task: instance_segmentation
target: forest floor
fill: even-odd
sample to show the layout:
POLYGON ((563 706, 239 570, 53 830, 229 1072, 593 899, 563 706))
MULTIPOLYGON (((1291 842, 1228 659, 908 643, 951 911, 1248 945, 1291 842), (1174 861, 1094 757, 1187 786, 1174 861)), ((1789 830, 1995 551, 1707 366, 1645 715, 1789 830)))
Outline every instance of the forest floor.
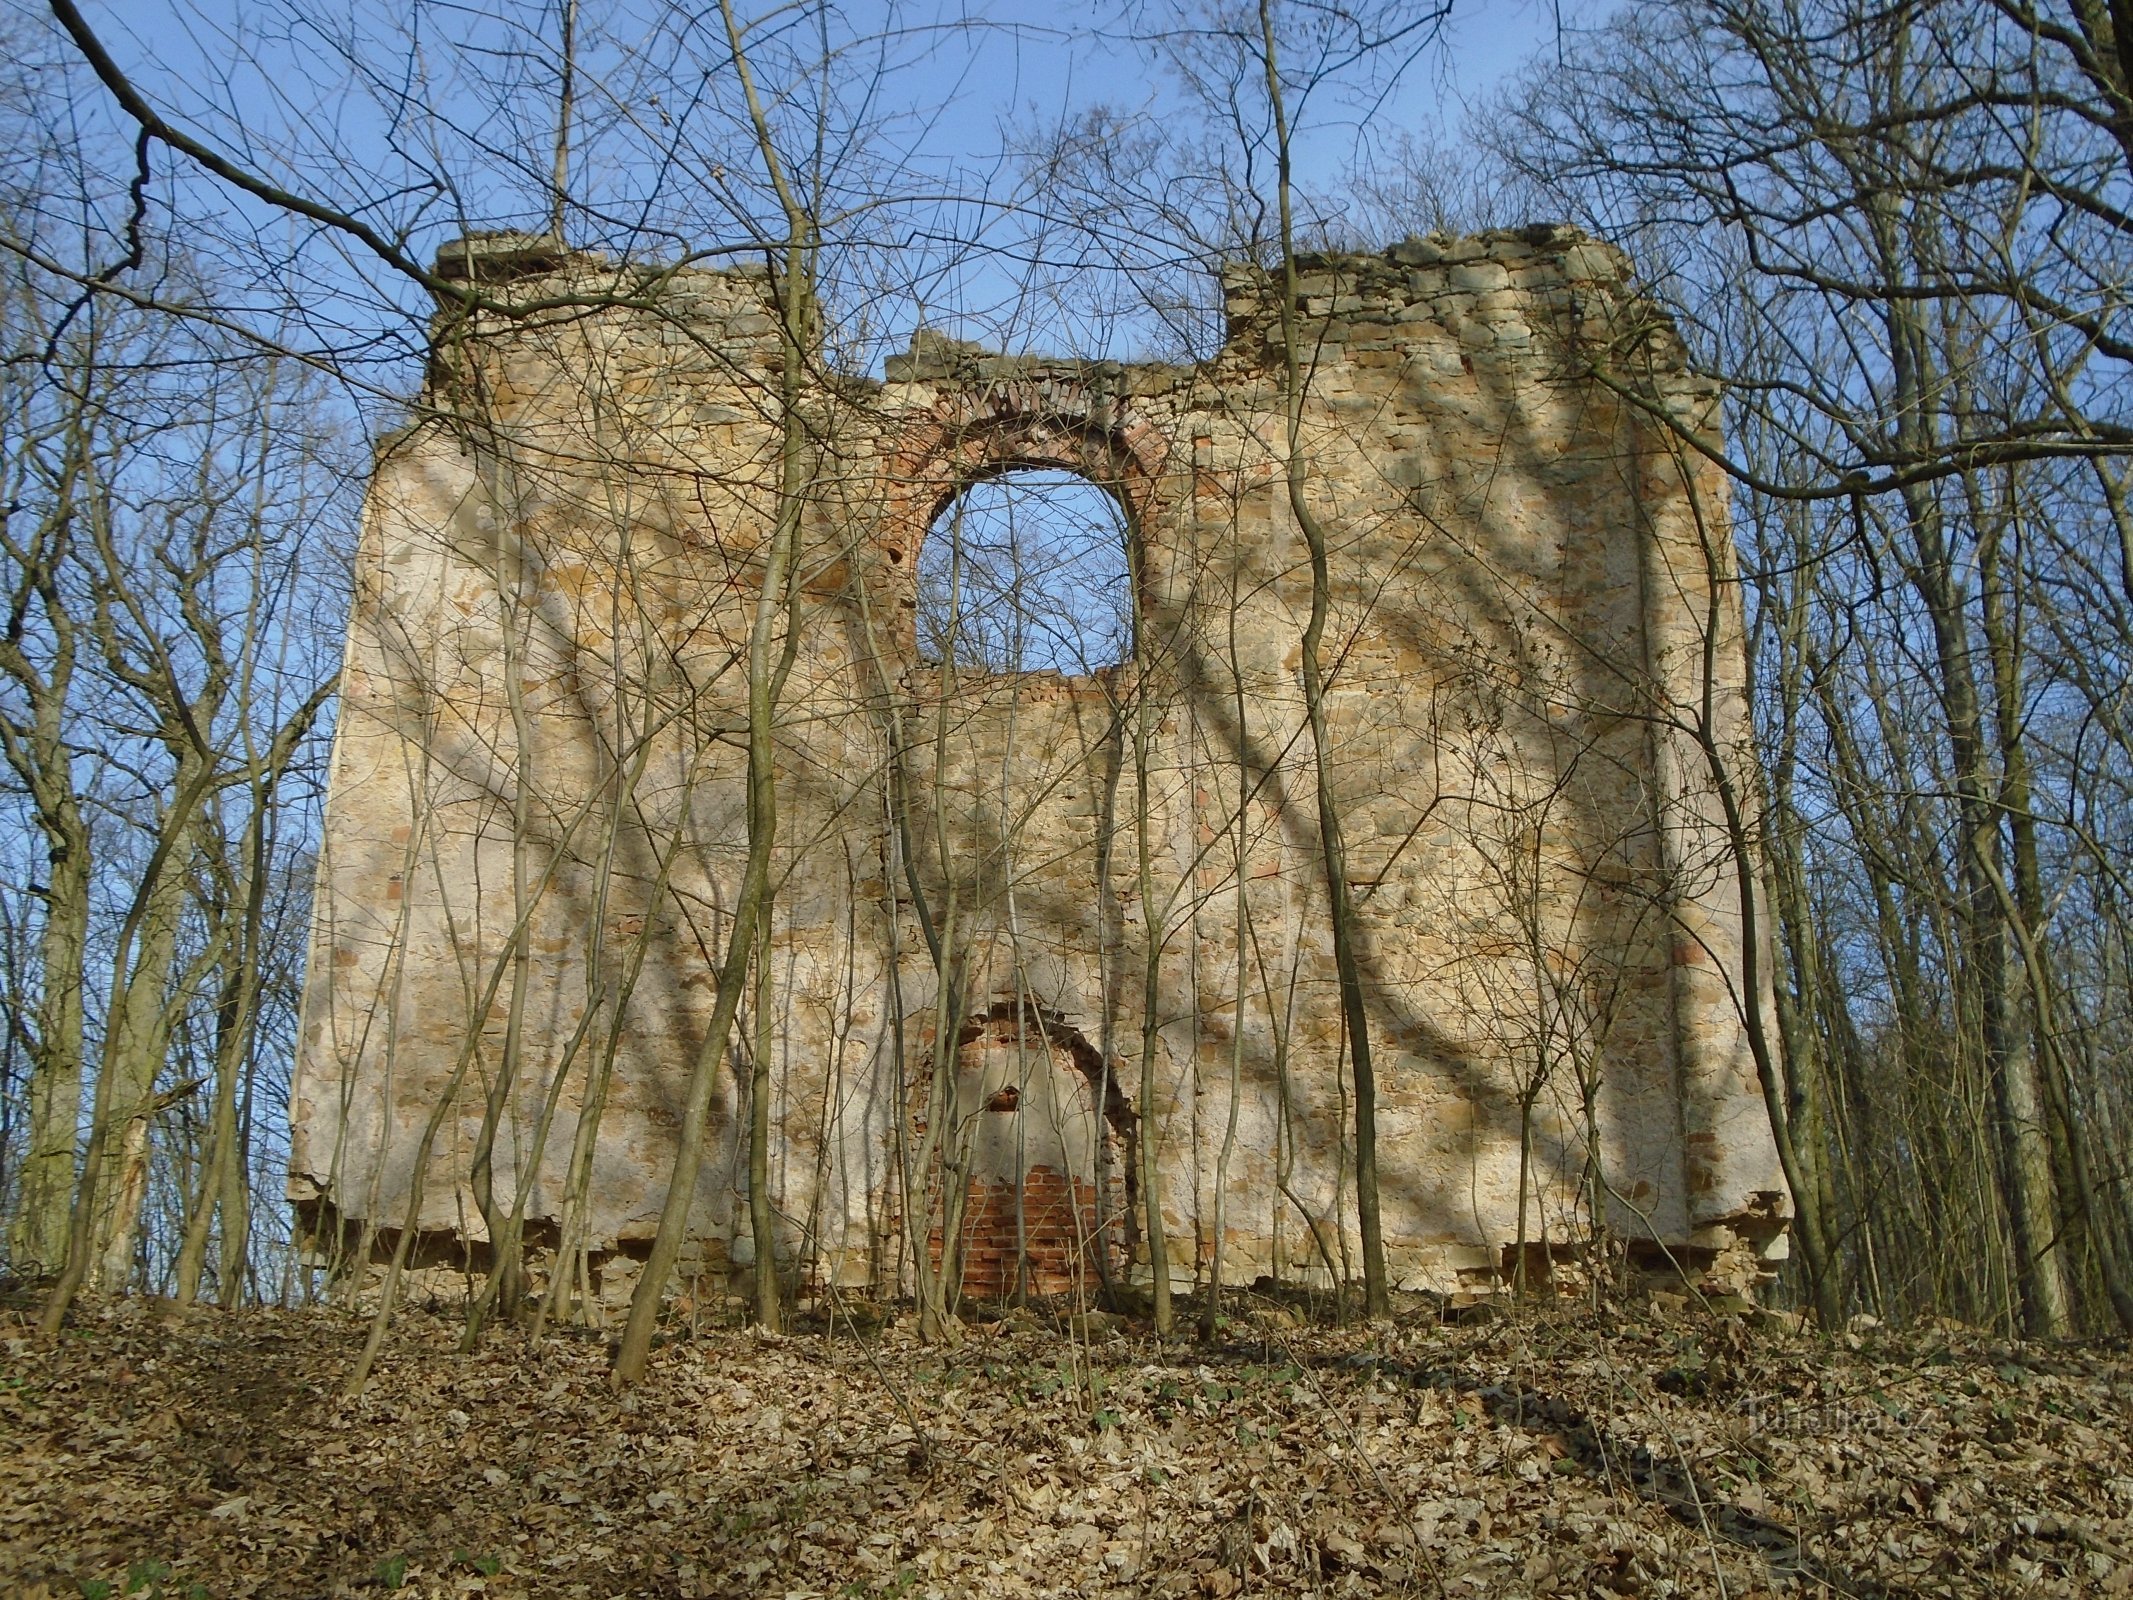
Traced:
POLYGON ((25 1597, 448 1596, 1420 1595, 1451 1596, 2133 1596, 2133 1363, 2124 1347, 2017 1345, 1953 1326, 1902 1334, 1869 1327, 1823 1342, 1772 1318, 1636 1303, 1606 1309, 1415 1314, 1379 1327, 1313 1328, 1279 1305, 1233 1321, 1223 1343, 1157 1343, 1140 1324, 1095 1316, 1056 1330, 1022 1317, 972 1327, 953 1351, 921 1347, 898 1322, 868 1334, 710 1332, 670 1339, 633 1393, 612 1393, 597 1339, 494 1333, 476 1355, 456 1355, 456 1319, 406 1313, 362 1397, 342 1394, 364 1325, 328 1311, 174 1312, 143 1301, 84 1304, 54 1351, 33 1340, 25 1309, 0 1314, 0 1594, 25 1597))

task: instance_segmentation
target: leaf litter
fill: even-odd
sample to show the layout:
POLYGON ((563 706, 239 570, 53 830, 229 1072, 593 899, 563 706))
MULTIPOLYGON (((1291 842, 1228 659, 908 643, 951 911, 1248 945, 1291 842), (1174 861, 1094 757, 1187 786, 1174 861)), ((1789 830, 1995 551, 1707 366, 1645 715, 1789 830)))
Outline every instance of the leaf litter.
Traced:
POLYGON ((1302 1327, 1281 1307, 1233 1320, 1223 1343, 1156 1342, 1140 1324, 1091 1316, 1055 1330, 1021 1314, 973 1326, 954 1350, 923 1347, 898 1323, 867 1337, 725 1331, 670 1339, 637 1390, 615 1394, 598 1340, 498 1332, 462 1357, 456 1318, 406 1312, 365 1394, 342 1395, 364 1325, 330 1310, 167 1311, 147 1301, 85 1304, 54 1350, 36 1344, 21 1313, 0 1324, 0 1593, 36 1600, 108 1596, 771 1596, 776 1597, 1398 1595, 1521 1596, 2133 1596, 2133 1365, 2122 1346, 2017 1345, 1951 1324, 1899 1334, 1864 1322, 1834 1343, 1801 1334, 1781 1318, 1633 1307, 1415 1315, 1378 1327, 1302 1327))

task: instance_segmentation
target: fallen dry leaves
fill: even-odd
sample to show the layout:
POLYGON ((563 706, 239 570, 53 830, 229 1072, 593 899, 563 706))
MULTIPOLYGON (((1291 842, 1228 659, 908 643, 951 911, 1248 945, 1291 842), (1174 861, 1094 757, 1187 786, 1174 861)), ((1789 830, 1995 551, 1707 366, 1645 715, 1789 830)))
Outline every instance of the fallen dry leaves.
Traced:
POLYGON ((169 1314, 121 1301, 84 1308, 55 1351, 34 1344, 21 1320, 0 1327, 0 1592, 24 1596, 469 1595, 828 1596, 1419 1594, 1444 1596, 2133 1595, 2133 1366, 2121 1350, 2024 1348, 1956 1329, 1900 1337, 1872 1329, 1832 1346, 1745 1318, 1638 1308, 1307 1330, 1274 1310, 1219 1345, 1158 1344, 1128 1324, 1054 1332, 1021 1321, 975 1326, 955 1351, 924 1349, 894 1325, 875 1339, 723 1332, 667 1343, 638 1391, 612 1394, 599 1342, 556 1337, 537 1349, 508 1331, 462 1358, 454 1320, 408 1313, 361 1400, 340 1395, 362 1325, 327 1311, 169 1314))

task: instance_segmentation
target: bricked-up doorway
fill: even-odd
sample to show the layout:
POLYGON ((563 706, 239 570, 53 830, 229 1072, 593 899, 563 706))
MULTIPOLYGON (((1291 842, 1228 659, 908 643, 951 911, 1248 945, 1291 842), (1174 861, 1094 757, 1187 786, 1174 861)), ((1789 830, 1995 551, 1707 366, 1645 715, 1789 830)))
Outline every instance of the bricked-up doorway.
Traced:
MULTIPOLYGON (((963 1175, 963 1202, 956 1237, 962 1295, 987 1300, 1096 1292, 1120 1267, 1128 1244, 1131 1115, 1095 1053, 1078 1034, 1030 1011, 1003 1004, 985 1018, 966 1024, 956 1058, 956 1130, 949 1162, 963 1175), (1107 1090, 1110 1103, 1102 1115, 1097 1109, 1107 1090)), ((942 1207, 929 1240, 937 1261, 946 1251, 942 1207)))

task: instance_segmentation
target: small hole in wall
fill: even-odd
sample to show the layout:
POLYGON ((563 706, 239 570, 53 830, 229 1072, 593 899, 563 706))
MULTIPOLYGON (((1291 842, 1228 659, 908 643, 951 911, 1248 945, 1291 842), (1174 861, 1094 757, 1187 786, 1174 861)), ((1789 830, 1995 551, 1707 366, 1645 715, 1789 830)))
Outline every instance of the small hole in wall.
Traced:
POLYGON ((993 672, 1052 671, 1081 676, 1124 662, 1132 655, 1133 618, 1125 520, 1114 496, 1084 477, 1058 470, 1024 468, 968 486, 937 516, 920 550, 917 565, 917 642, 922 660, 993 672))

